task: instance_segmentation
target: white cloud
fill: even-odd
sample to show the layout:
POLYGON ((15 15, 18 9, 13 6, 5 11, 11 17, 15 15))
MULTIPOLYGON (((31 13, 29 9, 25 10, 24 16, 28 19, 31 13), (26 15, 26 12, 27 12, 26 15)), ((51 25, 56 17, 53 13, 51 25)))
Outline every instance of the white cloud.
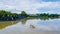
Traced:
MULTIPOLYGON (((3 4, 1 5, 0 6, 0 9, 4 9, 8 10, 6 9, 10 10, 14 9, 22 11, 24 10, 25 11, 28 13, 34 14, 33 13, 35 14, 36 13, 43 12, 37 9, 41 8, 52 9, 53 11, 50 12, 55 12, 53 9, 56 8, 60 8, 60 2, 42 2, 44 1, 39 2, 36 0, 4 0, 6 1, 2 0, 0 2, 0 4, 3 4)), ((46 12, 48 12, 47 10, 46 12)))

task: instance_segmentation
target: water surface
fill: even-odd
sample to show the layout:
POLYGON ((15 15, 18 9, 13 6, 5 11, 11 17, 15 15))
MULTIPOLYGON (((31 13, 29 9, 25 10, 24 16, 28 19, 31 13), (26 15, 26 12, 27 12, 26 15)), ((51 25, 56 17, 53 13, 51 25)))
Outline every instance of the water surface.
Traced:
POLYGON ((14 21, 6 21, 0 22, 0 34, 60 34, 60 19, 51 19, 47 20, 35 19, 22 19, 24 20, 14 21))

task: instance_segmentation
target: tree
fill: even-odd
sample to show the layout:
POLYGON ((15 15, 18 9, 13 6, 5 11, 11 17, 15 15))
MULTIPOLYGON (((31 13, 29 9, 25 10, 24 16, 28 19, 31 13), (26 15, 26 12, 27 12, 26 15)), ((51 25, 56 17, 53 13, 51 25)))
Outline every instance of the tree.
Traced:
POLYGON ((21 14, 21 16, 23 16, 27 17, 27 15, 25 11, 22 11, 21 14))

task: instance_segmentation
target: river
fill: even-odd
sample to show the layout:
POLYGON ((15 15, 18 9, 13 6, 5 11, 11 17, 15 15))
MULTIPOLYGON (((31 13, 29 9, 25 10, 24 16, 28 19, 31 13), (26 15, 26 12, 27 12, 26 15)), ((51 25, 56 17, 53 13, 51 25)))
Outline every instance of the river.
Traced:
POLYGON ((1 21, 0 24, 0 34, 60 34, 60 19, 51 19, 47 20, 35 19, 22 19, 24 20, 21 20, 17 21, 19 20, 15 21, 1 21))

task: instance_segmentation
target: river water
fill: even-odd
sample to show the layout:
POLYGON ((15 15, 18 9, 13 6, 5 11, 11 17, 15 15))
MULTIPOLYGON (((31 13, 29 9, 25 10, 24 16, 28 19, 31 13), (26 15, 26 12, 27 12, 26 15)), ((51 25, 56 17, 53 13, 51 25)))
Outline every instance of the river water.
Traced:
POLYGON ((24 20, 14 21, 1 21, 0 24, 0 34, 60 34, 60 19, 51 19, 47 20, 35 19, 22 19, 24 20))

